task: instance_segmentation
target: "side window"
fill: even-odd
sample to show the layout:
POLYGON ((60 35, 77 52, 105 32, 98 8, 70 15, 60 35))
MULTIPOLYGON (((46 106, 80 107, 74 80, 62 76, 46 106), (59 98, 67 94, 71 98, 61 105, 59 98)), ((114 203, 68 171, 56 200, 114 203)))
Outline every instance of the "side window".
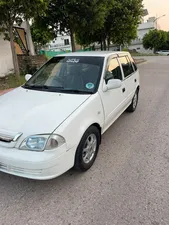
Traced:
POLYGON ((106 83, 111 79, 118 79, 122 80, 122 74, 120 66, 118 61, 117 58, 114 58, 110 60, 108 64, 108 69, 107 67, 106 75, 105 79, 106 83))
POLYGON ((133 66, 135 71, 137 71, 137 66, 134 60, 131 56, 132 55, 129 55, 129 59, 131 62, 133 66))
POLYGON ((119 59, 123 69, 124 75, 125 78, 132 74, 134 71, 134 69, 131 63, 131 61, 130 63, 128 59, 127 61, 127 57, 123 56, 125 57, 120 57, 119 59))

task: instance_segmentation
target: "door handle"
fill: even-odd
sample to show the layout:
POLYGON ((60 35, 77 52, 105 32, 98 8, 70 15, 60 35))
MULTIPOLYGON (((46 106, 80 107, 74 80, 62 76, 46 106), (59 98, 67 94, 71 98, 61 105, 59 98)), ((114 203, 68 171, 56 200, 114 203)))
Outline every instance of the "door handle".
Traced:
POLYGON ((123 94, 126 90, 124 87, 122 90, 123 94))

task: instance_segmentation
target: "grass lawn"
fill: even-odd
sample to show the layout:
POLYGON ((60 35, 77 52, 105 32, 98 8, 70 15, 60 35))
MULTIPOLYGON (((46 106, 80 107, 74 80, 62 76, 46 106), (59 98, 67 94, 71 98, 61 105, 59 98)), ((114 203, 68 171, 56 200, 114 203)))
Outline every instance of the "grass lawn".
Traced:
POLYGON ((26 82, 24 76, 20 76, 20 80, 18 81, 15 76, 16 75, 12 74, 8 76, 3 78, 0 78, 0 90, 6 90, 4 89, 14 88, 20 86, 26 82))

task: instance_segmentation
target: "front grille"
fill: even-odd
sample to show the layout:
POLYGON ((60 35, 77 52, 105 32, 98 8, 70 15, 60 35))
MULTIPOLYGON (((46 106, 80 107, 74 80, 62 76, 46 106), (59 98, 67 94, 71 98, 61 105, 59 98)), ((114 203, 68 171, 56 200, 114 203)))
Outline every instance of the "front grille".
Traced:
POLYGON ((5 139, 0 138, 0 142, 10 143, 12 141, 3 140, 5 139))
POLYGON ((0 169, 7 170, 7 166, 4 165, 6 164, 0 164, 0 169))
POLYGON ((9 143, 13 141, 14 137, 9 136, 5 136, 0 134, 0 141, 3 142, 9 143))
POLYGON ((11 133, 0 130, 0 146, 4 147, 11 148, 15 147, 17 141, 20 137, 22 134, 23 133, 11 133))

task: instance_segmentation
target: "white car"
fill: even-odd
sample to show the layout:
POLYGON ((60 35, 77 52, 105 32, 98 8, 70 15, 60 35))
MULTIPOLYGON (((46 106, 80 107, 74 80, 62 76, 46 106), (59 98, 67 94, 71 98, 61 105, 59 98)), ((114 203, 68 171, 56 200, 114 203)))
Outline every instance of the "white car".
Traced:
POLYGON ((31 75, 26 75, 26 84, 0 97, 0 171, 19 176, 34 179, 45 180, 54 178, 62 174, 73 167, 82 171, 88 170, 93 164, 97 156, 102 135, 124 111, 134 112, 137 106, 139 91, 140 87, 139 80, 139 72, 130 54, 126 52, 92 52, 78 53, 76 52, 62 55, 55 57, 50 60, 39 70, 31 77, 31 75))
POLYGON ((158 51, 157 54, 168 56, 169 56, 169 50, 161 50, 163 51, 158 51))

